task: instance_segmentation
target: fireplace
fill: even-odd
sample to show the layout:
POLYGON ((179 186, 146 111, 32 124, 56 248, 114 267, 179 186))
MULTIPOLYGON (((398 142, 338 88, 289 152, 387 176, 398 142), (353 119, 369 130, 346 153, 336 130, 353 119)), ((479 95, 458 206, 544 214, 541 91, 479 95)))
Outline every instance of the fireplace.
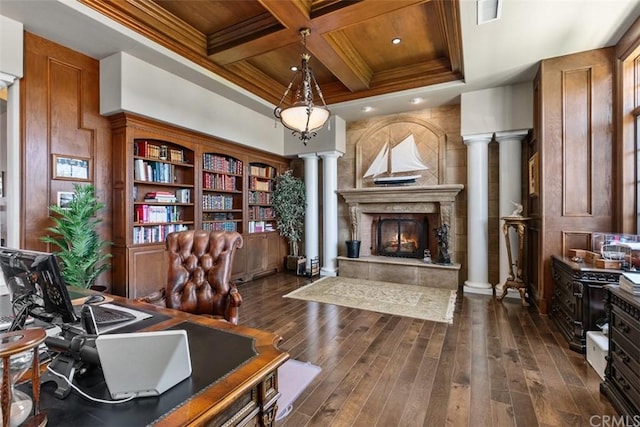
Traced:
POLYGON ((377 254, 381 256, 403 257, 410 258, 422 258, 424 253, 425 241, 424 230, 428 230, 428 223, 425 217, 424 224, 419 221, 414 219, 398 218, 379 218, 377 226, 377 254))

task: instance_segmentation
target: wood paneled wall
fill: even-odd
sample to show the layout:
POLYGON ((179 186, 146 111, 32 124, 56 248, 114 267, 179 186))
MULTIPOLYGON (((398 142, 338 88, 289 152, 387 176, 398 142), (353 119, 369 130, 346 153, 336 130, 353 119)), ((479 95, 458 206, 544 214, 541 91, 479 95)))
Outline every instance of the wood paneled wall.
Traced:
MULTIPOLYGON (((20 99, 22 124, 21 163, 21 218, 23 222, 21 229, 21 246, 28 249, 47 251, 54 250, 40 241, 50 223, 47 206, 56 203, 58 191, 73 191, 73 183, 94 184, 99 199, 107 206, 103 209, 100 235, 111 241, 111 134, 109 120, 99 114, 99 61, 30 33, 25 33, 25 74, 22 80, 20 99), (54 178, 52 155, 87 158, 91 163, 89 180, 84 181, 54 178)), ((98 284, 108 285, 111 281, 108 272, 99 278, 98 284)))
POLYGON ((614 131, 613 120, 613 48, 605 48, 541 61, 534 91, 536 106, 534 137, 527 150, 529 158, 538 151, 540 162, 540 195, 528 198, 529 215, 533 218, 528 233, 528 252, 531 262, 527 277, 537 305, 542 313, 549 313, 553 290, 551 270, 551 255, 563 255, 571 248, 590 249, 592 231, 613 231, 613 191, 612 170, 614 131))

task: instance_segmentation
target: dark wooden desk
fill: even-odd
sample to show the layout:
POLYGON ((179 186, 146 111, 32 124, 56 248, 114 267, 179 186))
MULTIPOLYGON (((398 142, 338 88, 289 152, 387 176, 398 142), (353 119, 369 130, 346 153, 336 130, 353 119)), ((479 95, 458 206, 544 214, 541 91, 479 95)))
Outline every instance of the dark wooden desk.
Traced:
POLYGON ((586 332, 592 330, 600 330, 596 324, 599 320, 603 320, 605 316, 606 285, 617 284, 622 270, 613 270, 597 268, 593 265, 588 263, 576 263, 568 258, 554 255, 551 260, 554 285, 552 302, 551 317, 569 343, 569 348, 577 352, 586 353, 586 332))
MULTIPOLYGON (((164 413, 157 415, 161 399, 169 399, 172 388, 158 397, 136 399, 120 405, 109 405, 91 402, 82 398, 74 391, 65 399, 58 399, 52 396, 53 387, 43 384, 41 396, 41 410, 48 413, 49 425, 84 425, 99 426, 122 425, 123 417, 128 411, 138 419, 141 411, 149 411, 153 414, 150 422, 158 426, 194 426, 198 425, 227 426, 243 426, 248 425, 273 426, 277 410, 278 388, 277 368, 288 359, 289 355, 276 347, 282 337, 266 332, 241 326, 237 326, 221 321, 124 299, 120 297, 114 297, 115 303, 150 312, 155 315, 155 322, 147 320, 141 321, 139 331, 149 331, 188 327, 188 331, 192 353, 192 366, 194 362, 194 351, 211 353, 211 365, 219 357, 229 358, 233 348, 225 347, 225 342, 209 342, 200 339, 194 340, 191 332, 195 330, 194 338, 203 337, 202 331, 212 330, 218 336, 230 335, 252 339, 253 352, 251 357, 212 383, 207 385, 164 413)), ((90 378, 78 379, 77 383, 87 386, 89 390, 97 390, 104 394, 107 387, 90 378)), ((193 383, 202 382, 202 376, 195 364, 190 383, 181 387, 192 387, 193 383)), ((125 328, 125 332, 132 332, 133 324, 125 328)), ((201 366, 203 353, 198 354, 201 366)))

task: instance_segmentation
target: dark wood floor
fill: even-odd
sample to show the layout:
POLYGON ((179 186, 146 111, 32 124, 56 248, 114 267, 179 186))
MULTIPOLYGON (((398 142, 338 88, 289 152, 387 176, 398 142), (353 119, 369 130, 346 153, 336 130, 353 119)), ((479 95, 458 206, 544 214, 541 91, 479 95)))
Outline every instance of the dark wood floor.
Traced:
POLYGON ((550 319, 540 315, 532 308, 522 308, 519 300, 507 298, 501 303, 488 296, 470 295, 458 297, 453 324, 445 324, 331 305, 301 301, 281 297, 309 281, 289 274, 278 274, 243 284, 239 288, 244 300, 241 310, 240 324, 270 331, 283 337, 280 348, 290 353, 292 358, 322 366, 322 371, 295 403, 292 413, 276 425, 280 427, 323 426, 456 426, 589 426, 592 415, 616 415, 615 411, 606 398, 599 393, 599 378, 582 355, 569 350, 566 342, 550 319))

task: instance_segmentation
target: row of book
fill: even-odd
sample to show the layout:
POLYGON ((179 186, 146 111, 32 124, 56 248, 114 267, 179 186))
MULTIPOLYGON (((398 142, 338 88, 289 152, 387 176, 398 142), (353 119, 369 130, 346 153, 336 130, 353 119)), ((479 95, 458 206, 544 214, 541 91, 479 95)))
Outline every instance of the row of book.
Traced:
POLYGON ((223 195, 203 194, 202 202, 202 208, 205 210, 229 210, 233 209, 233 196, 223 195))
POLYGON ((234 220, 234 215, 233 213, 221 212, 208 212, 203 214, 203 221, 213 221, 230 220, 234 220))
POLYGON ((169 183, 173 183, 175 180, 175 172, 174 165, 155 161, 147 161, 140 159, 136 159, 134 162, 134 179, 140 181, 154 182, 169 183))
POLYGON ((272 186, 273 182, 271 181, 266 181, 256 177, 250 177, 249 183, 249 187, 251 190, 268 191, 272 191, 272 186))
POLYGON ((239 175, 243 175, 243 162, 239 160, 233 158, 227 157, 206 153, 203 156, 203 169, 214 171, 239 175))
POLYGON ((233 176, 210 173, 203 173, 203 188, 208 189, 221 190, 234 191, 238 191, 237 183, 240 181, 236 179, 237 177, 233 176))
POLYGON ((255 176, 263 177, 268 178, 275 178, 277 173, 276 168, 269 166, 265 166, 251 165, 249 168, 249 174, 255 176))
POLYGON ((135 215, 134 222, 140 224, 174 222, 179 222, 181 219, 181 215, 178 206, 162 206, 148 205, 136 205, 134 213, 135 215))
POLYGON ((632 272, 623 272, 619 277, 619 283, 620 289, 624 290, 634 295, 640 296, 640 272, 636 273, 632 272))
POLYGON ((248 202, 251 204, 271 204, 271 193, 258 191, 249 191, 248 196, 248 202))
POLYGON ((274 227, 272 223, 268 221, 249 221, 248 226, 248 232, 251 233, 267 232, 271 231, 275 231, 274 227))
POLYGON ((168 234, 172 232, 187 230, 187 226, 183 224, 170 224, 166 225, 142 226, 135 226, 133 230, 133 244, 153 243, 164 242, 168 234))
POLYGON ((172 162, 183 163, 185 162, 184 151, 178 149, 168 148, 167 145, 160 145, 152 143, 146 140, 134 142, 134 156, 144 157, 162 160, 167 160, 172 162))
POLYGON ((273 209, 269 207, 255 206, 249 207, 248 216, 249 214, 248 220, 267 220, 274 219, 275 215, 273 209))
POLYGON ((221 222, 203 223, 201 227, 205 230, 214 231, 237 231, 237 223, 232 221, 221 222))

